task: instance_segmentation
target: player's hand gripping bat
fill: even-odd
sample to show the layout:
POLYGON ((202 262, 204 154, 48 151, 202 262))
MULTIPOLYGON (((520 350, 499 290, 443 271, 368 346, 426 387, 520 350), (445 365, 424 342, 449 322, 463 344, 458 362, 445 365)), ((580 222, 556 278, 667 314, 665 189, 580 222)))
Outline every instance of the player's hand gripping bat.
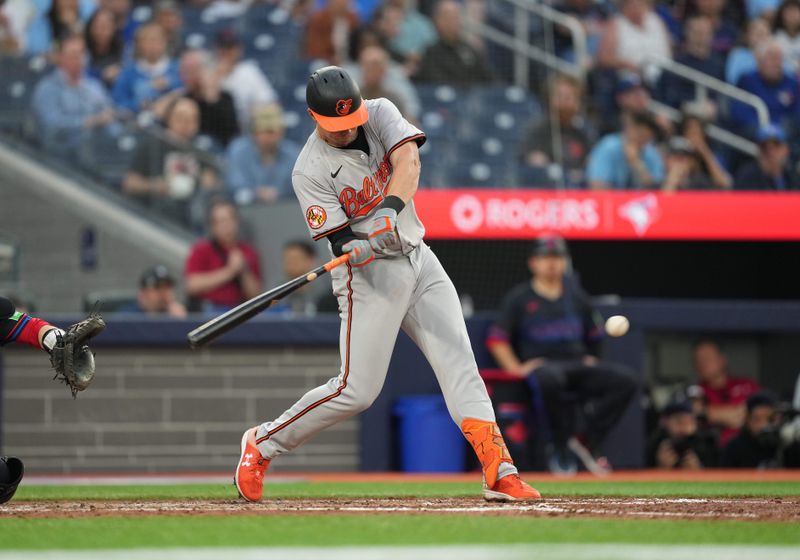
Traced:
POLYGON ((212 319, 188 333, 187 338, 191 347, 196 348, 208 343, 243 323, 298 289, 304 286, 338 266, 347 262, 350 258, 350 254, 345 254, 316 268, 273 289, 263 293, 212 319))

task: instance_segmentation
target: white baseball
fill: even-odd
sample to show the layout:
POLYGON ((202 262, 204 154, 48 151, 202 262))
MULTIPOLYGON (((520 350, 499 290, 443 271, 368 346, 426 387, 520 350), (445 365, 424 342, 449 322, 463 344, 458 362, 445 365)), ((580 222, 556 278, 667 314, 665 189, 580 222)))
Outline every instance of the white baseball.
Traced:
POLYGON ((622 315, 615 315, 608 318, 605 323, 605 330, 608 335, 614 337, 620 337, 624 335, 628 332, 630 324, 628 318, 622 315))

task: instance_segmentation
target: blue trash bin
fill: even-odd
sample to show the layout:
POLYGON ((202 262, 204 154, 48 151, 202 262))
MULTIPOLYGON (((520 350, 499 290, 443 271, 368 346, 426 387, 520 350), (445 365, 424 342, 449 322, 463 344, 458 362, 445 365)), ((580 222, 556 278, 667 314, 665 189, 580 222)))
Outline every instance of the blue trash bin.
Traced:
POLYGON ((420 395, 400 398, 395 401, 393 412, 398 420, 398 428, 401 468, 403 472, 464 472, 466 459, 465 454, 466 441, 458 426, 452 420, 446 407, 444 399, 441 395, 420 395))

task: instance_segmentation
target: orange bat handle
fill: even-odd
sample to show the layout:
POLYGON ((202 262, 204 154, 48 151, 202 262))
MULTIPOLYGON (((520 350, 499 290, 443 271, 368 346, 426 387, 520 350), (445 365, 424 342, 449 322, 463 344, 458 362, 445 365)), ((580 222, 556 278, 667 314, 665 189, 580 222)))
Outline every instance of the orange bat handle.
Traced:
POLYGON ((324 264, 323 266, 326 271, 329 272, 333 269, 349 261, 350 255, 349 253, 346 253, 341 256, 334 259, 324 264))

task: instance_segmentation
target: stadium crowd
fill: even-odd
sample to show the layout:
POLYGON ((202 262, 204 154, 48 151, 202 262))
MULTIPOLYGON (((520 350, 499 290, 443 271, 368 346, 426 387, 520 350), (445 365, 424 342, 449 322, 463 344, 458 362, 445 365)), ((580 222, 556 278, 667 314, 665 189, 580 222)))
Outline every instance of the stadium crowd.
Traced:
MULTIPOLYGON (((589 60, 580 77, 532 68, 528 88, 512 87, 512 54, 484 40, 466 25, 467 18, 508 31, 510 14, 500 1, 329 0, 274 3, 254 0, 3 0, 0 5, 0 61, 46 59, 48 67, 31 89, 32 135, 44 150, 99 173, 105 158, 121 157, 129 169, 110 180, 129 195, 199 229, 210 194, 227 192, 238 204, 267 203, 292 194, 287 170, 312 127, 298 92, 310 70, 325 64, 341 64, 356 76, 366 97, 387 97, 429 134, 429 146, 422 152, 426 187, 514 186, 607 189, 708 189, 783 190, 799 188, 800 176, 791 156, 800 152, 797 123, 800 116, 800 0, 677 0, 673 2, 562 0, 555 7, 579 20, 586 32, 589 60), (754 107, 652 64, 659 56, 761 98, 768 109, 768 122, 761 122, 754 107), (717 126, 753 144, 730 145, 709 132, 717 126)), ((565 64, 577 56, 568 30, 540 21, 532 25, 531 44, 549 43, 565 64)), ((13 81, 13 71, 0 80, 13 81)))

